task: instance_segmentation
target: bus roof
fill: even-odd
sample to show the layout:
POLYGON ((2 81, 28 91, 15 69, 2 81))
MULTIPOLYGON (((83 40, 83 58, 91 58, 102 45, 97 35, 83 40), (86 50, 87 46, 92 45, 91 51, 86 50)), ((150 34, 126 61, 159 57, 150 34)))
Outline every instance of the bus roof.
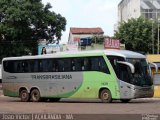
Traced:
POLYGON ((127 50, 115 50, 117 49, 113 50, 115 49, 111 49, 109 50, 104 50, 105 54, 107 55, 116 56, 120 56, 126 58, 146 58, 145 55, 135 52, 127 50))
POLYGON ((126 58, 146 58, 145 56, 139 53, 126 50, 93 50, 89 51, 74 51, 60 52, 52 54, 41 55, 29 56, 13 57, 9 57, 2 59, 5 60, 10 60, 25 59, 34 59, 49 58, 55 58, 59 57, 72 56, 79 57, 77 56, 81 56, 85 55, 83 56, 94 55, 92 56, 97 55, 105 55, 118 56, 126 58))
POLYGON ((74 57, 84 56, 88 56, 92 55, 90 56, 94 55, 92 56, 96 55, 94 56, 99 55, 104 55, 104 52, 99 50, 93 51, 95 50, 91 51, 78 51, 74 52, 74 51, 61 52, 50 54, 40 55, 30 56, 26 56, 14 57, 10 57, 2 58, 4 59, 1 61, 7 60, 15 60, 22 59, 20 60, 27 59, 37 59, 48 58, 52 58, 67 57, 71 56, 74 57))

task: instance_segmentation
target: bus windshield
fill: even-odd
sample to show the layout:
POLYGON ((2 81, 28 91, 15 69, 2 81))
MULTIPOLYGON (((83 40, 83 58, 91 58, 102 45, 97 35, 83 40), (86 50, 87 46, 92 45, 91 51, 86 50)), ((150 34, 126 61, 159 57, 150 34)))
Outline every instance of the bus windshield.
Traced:
POLYGON ((140 58, 128 58, 124 59, 123 57, 113 56, 107 56, 112 65, 115 72, 118 78, 118 79, 131 84, 139 86, 148 86, 152 85, 151 72, 149 69, 149 65, 147 64, 146 59, 140 58), (135 69, 135 73, 133 74, 132 74, 130 69, 129 66, 122 64, 115 64, 119 62, 116 61, 121 61, 128 62, 134 65, 135 69))
POLYGON ((132 58, 127 58, 126 61, 134 65, 135 69, 135 73, 131 75, 131 83, 138 86, 149 86, 153 84, 152 82, 151 75, 151 71, 149 70, 149 66, 146 61, 146 59, 140 59, 136 58, 138 59, 132 58))

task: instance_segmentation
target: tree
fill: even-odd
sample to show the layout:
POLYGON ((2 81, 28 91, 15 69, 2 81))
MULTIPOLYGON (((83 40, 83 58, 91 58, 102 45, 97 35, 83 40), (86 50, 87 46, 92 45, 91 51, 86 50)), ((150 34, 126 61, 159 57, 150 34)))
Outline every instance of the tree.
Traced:
POLYGON ((151 53, 152 51, 152 21, 145 19, 141 17, 140 17, 136 19, 133 18, 128 20, 128 22, 124 22, 120 23, 119 27, 114 36, 115 38, 120 39, 121 43, 124 43, 126 45, 126 49, 135 51, 144 52, 146 53, 149 52, 151 53))
POLYGON ((15 56, 27 54, 30 52, 34 54, 36 54, 37 50, 37 40, 42 39, 46 39, 52 41, 58 40, 59 41, 62 35, 62 31, 65 31, 66 21, 66 19, 59 14, 57 14, 54 12, 49 10, 52 8, 50 4, 44 5, 42 4, 41 0, 0 0, 0 7, 1 5, 0 12, 0 54, 2 57, 7 56, 15 56))
POLYGON ((92 39, 92 43, 97 44, 103 44, 104 42, 105 36, 101 35, 96 35, 91 38, 92 39))

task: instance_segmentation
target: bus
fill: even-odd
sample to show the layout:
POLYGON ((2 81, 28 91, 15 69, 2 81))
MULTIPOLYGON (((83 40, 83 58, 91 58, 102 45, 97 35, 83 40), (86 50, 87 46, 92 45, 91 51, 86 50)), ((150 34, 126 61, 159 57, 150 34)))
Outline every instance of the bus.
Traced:
POLYGON ((62 98, 70 98, 101 99, 102 102, 107 103, 112 102, 112 100, 120 100, 123 102, 128 102, 132 99, 139 98, 153 97, 153 89, 150 71, 149 66, 146 60, 145 56, 141 55, 141 54, 129 51, 123 51, 119 50, 115 51, 109 50, 98 50, 94 51, 70 52, 65 52, 52 54, 33 56, 12 57, 4 58, 2 61, 2 85, 4 96, 16 97, 20 97, 21 101, 24 102, 30 101, 35 102, 42 100, 58 101, 62 98))

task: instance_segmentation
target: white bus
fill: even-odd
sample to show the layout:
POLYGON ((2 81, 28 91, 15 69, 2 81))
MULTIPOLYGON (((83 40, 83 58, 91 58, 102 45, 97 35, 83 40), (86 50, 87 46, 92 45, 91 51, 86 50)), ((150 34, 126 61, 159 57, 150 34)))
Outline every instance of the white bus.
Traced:
POLYGON ((144 98, 153 96, 153 89, 150 71, 145 56, 135 52, 118 50, 117 51, 111 50, 99 51, 88 51, 71 53, 71 52, 60 53, 48 55, 31 56, 19 57, 14 57, 4 58, 2 61, 2 86, 4 95, 14 97, 20 97, 22 101, 31 101, 35 102, 44 99, 48 99, 52 101, 57 101, 63 98, 98 98, 102 100, 102 102, 110 102, 113 100, 118 99, 124 102, 128 102, 132 99, 137 98, 144 98))

